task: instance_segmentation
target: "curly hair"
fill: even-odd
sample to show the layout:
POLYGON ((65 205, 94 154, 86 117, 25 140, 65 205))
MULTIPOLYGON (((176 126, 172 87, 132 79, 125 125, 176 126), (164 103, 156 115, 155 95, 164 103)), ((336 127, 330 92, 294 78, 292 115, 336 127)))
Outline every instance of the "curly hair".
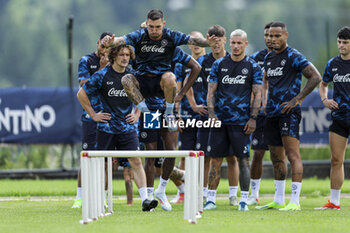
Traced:
POLYGON ((338 31, 337 38, 346 40, 350 39, 350 27, 346 26, 343 27, 338 31))
POLYGON ((132 46, 124 44, 114 47, 112 47, 109 52, 108 57, 110 63, 112 66, 114 62, 114 58, 117 56, 121 49, 126 48, 129 50, 130 54, 130 58, 133 59, 135 58, 135 54, 132 46))

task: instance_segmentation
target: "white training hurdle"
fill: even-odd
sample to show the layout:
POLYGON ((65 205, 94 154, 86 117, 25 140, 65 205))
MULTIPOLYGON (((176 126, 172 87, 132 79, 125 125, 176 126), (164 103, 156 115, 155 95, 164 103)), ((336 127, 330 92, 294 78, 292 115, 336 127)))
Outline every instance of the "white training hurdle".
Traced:
POLYGON ((180 151, 174 150, 152 151, 96 151, 81 151, 81 171, 82 193, 82 217, 81 224, 87 224, 92 221, 104 216, 109 215, 113 213, 112 188, 112 157, 116 158, 145 157, 164 157, 168 158, 181 157, 185 157, 185 184, 184 219, 195 224, 203 211, 203 193, 204 171, 204 151, 180 151), (106 212, 104 207, 105 199, 105 158, 107 158, 108 209, 106 212))

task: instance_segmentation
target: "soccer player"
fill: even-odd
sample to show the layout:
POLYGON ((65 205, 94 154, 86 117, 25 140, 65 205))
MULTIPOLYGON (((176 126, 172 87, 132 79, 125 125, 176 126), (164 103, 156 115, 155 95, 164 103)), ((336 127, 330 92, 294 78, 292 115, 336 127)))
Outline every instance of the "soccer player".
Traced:
MULTIPOLYGON (((216 60, 228 55, 228 53, 225 49, 226 39, 226 30, 222 26, 218 25, 214 25, 208 29, 207 35, 211 36, 215 36, 217 38, 216 42, 210 45, 212 52, 198 58, 198 61, 202 68, 200 75, 202 78, 202 91, 201 100, 199 101, 202 105, 207 106, 208 81, 210 74, 211 68, 213 64, 216 60)), ((209 133, 209 129, 203 128, 199 128, 197 134, 198 142, 196 148, 197 150, 201 150, 205 152, 204 177, 203 193, 203 197, 204 205, 207 201, 208 187, 208 176, 209 172, 210 158, 207 154, 208 143, 209 133)), ((233 156, 226 157, 228 168, 229 196, 229 201, 230 205, 237 205, 238 203, 237 199, 238 183, 238 164, 236 158, 233 156)), ((208 115, 204 115, 206 116, 201 116, 201 120, 204 121, 208 119, 208 115)), ((232 155, 232 151, 230 154, 232 155)))
POLYGON ((304 98, 317 86, 321 79, 320 75, 316 68, 299 52, 296 49, 289 47, 287 43, 288 33, 286 25, 282 22, 274 22, 270 27, 269 34, 273 48, 273 50, 266 55, 264 65, 265 72, 264 77, 263 104, 265 108, 266 103, 266 122, 264 130, 264 137, 269 147, 271 159, 274 169, 275 196, 274 201, 263 206, 255 207, 258 209, 279 209, 283 211, 296 210, 300 210, 300 206, 299 201, 302 182, 303 168, 299 150, 299 126, 301 118, 301 111, 300 106, 304 98), (287 168, 285 162, 286 155, 291 165, 292 175, 292 192, 291 199, 288 205, 285 205, 285 185, 287 168), (305 87, 300 92, 302 75, 304 75, 307 80, 305 87), (267 91, 268 84, 268 97, 266 98, 267 91))
MULTIPOLYGON (((103 69, 108 63, 108 58, 106 55, 107 49, 103 44, 102 46, 101 40, 107 35, 112 36, 112 34, 107 32, 103 32, 100 36, 96 43, 97 51, 84 56, 80 59, 78 71, 79 81, 80 86, 87 82, 92 75, 97 71, 103 69)), ((83 110, 81 119, 82 123, 82 150, 94 150, 96 142, 97 123, 83 110)), ((77 194, 73 204, 71 208, 81 208, 82 204, 81 181, 81 171, 79 167, 78 175, 77 194)), ((99 105, 100 103, 98 96, 95 94, 93 94, 88 96, 91 104, 95 111, 98 112, 100 111, 99 105)))
POLYGON ((331 158, 330 182, 331 194, 330 201, 320 208, 316 208, 321 210, 330 209, 340 210, 340 198, 341 188, 344 181, 344 164, 345 152, 350 132, 350 52, 350 27, 346 26, 338 30, 337 39, 337 44, 340 55, 337 56, 328 61, 319 90, 322 103, 332 111, 331 116, 332 122, 329 128, 329 140, 332 157, 331 158), (333 82, 334 86, 333 99, 328 99, 328 83, 333 82))
MULTIPOLYGON (((88 114, 97 122, 97 149, 102 150, 139 150, 139 143, 135 124, 138 120, 141 111, 133 112, 133 105, 122 86, 121 80, 123 76, 133 71, 127 68, 131 57, 133 57, 133 47, 126 45, 121 45, 111 49, 109 53, 109 58, 110 64, 103 69, 95 73, 80 89, 77 95, 81 104, 88 114), (88 95, 92 93, 99 94, 102 104, 102 111, 96 113, 89 102, 88 95)), ((147 200, 146 178, 142 163, 140 158, 129 158, 128 160, 132 168, 134 174, 135 182, 138 187, 142 202, 142 211, 149 211, 157 206, 158 200, 147 200)))
MULTIPOLYGON (((206 40, 191 37, 179 32, 165 28, 165 22, 162 11, 156 9, 148 12, 146 23, 147 27, 128 34, 123 37, 108 37, 104 39, 104 45, 109 46, 114 46, 120 44, 127 44, 131 45, 135 48, 137 73, 134 75, 129 73, 123 77, 122 82, 127 95, 141 112, 150 112, 145 102, 145 98, 157 96, 164 96, 166 101, 166 109, 164 115, 165 119, 170 125, 169 129, 173 131, 178 129, 174 125, 175 118, 173 114, 173 110, 175 103, 181 100, 193 83, 198 75, 199 71, 192 69, 188 81, 176 96, 176 77, 171 71, 171 66, 173 54, 176 47, 183 44, 190 44, 202 46, 209 46, 208 43, 214 42, 217 38, 207 36, 206 40)), ((155 192, 155 196, 159 199, 163 209, 169 211, 171 210, 171 206, 166 197, 165 190, 167 184, 175 163, 175 158, 166 158, 163 163, 162 168, 162 175, 160 178, 160 184, 155 192)), ((165 148, 170 149, 172 145, 171 141, 174 139, 170 134, 166 134, 165 148)))
POLYGON ((224 157, 229 156, 229 147, 233 149, 233 154, 237 157, 240 172, 239 177, 241 192, 241 197, 238 210, 243 212, 248 210, 247 200, 249 192, 249 183, 250 179, 249 164, 249 154, 250 134, 255 131, 257 117, 261 103, 261 94, 263 74, 258 64, 252 59, 245 55, 245 49, 248 45, 247 35, 242 29, 235 29, 230 36, 230 40, 231 54, 215 61, 210 72, 207 101, 208 105, 209 118, 219 119, 222 123, 221 128, 211 128, 209 138, 208 154, 211 158, 209 173, 209 181, 208 200, 204 207, 204 210, 216 209, 216 190, 220 180, 220 168, 224 157))
MULTIPOLYGON (((260 183, 262 175, 262 168, 263 170, 262 161, 266 150, 268 150, 268 145, 264 141, 264 137, 263 130, 264 132, 265 117, 266 119, 265 113, 261 110, 258 115, 256 123, 256 129, 252 135, 251 147, 254 151, 253 158, 251 164, 250 173, 251 177, 250 182, 251 194, 247 202, 248 205, 255 205, 259 204, 259 191, 260 183)), ((269 22, 271 23, 266 24, 264 28, 264 39, 266 48, 251 55, 250 57, 256 61, 263 70, 264 58, 268 52, 272 51, 272 46, 269 35, 269 28, 273 22, 269 22)))

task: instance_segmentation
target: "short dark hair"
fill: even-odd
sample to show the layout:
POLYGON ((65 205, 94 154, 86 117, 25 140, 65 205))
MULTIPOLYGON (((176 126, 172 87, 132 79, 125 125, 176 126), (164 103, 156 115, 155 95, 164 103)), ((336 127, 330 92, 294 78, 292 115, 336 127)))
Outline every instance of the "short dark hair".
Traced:
POLYGON ((270 28, 275 27, 281 27, 283 29, 287 30, 286 24, 280 21, 275 21, 277 22, 273 22, 270 26, 270 28))
POLYGON ((114 47, 111 48, 109 52, 108 57, 110 63, 112 66, 114 62, 114 58, 117 56, 121 49, 125 48, 129 49, 130 54, 130 58, 133 59, 135 58, 134 50, 133 49, 130 45, 122 44, 121 45, 114 47))
POLYGON ((149 11, 147 15, 147 19, 154 20, 162 19, 163 21, 163 12, 161 10, 157 9, 153 9, 149 11))
POLYGON ((264 28, 264 30, 269 29, 274 22, 273 21, 268 23, 267 23, 264 28))
POLYGON ((337 38, 346 40, 350 39, 350 27, 346 26, 343 27, 338 31, 337 38))
POLYGON ((111 36, 114 35, 110 32, 104 32, 100 35, 100 39, 98 40, 102 40, 105 36, 109 35, 107 36, 111 36))
POLYGON ((222 26, 218 25, 215 25, 211 27, 208 30, 208 32, 209 36, 216 35, 214 36, 220 37, 224 37, 226 35, 226 31, 222 26))

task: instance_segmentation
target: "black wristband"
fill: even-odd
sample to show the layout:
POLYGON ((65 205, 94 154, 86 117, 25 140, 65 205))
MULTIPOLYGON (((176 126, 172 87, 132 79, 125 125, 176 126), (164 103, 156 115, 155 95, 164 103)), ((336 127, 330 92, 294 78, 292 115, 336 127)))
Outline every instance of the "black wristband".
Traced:
POLYGON ((251 115, 250 118, 254 120, 257 120, 257 116, 255 116, 251 115))

